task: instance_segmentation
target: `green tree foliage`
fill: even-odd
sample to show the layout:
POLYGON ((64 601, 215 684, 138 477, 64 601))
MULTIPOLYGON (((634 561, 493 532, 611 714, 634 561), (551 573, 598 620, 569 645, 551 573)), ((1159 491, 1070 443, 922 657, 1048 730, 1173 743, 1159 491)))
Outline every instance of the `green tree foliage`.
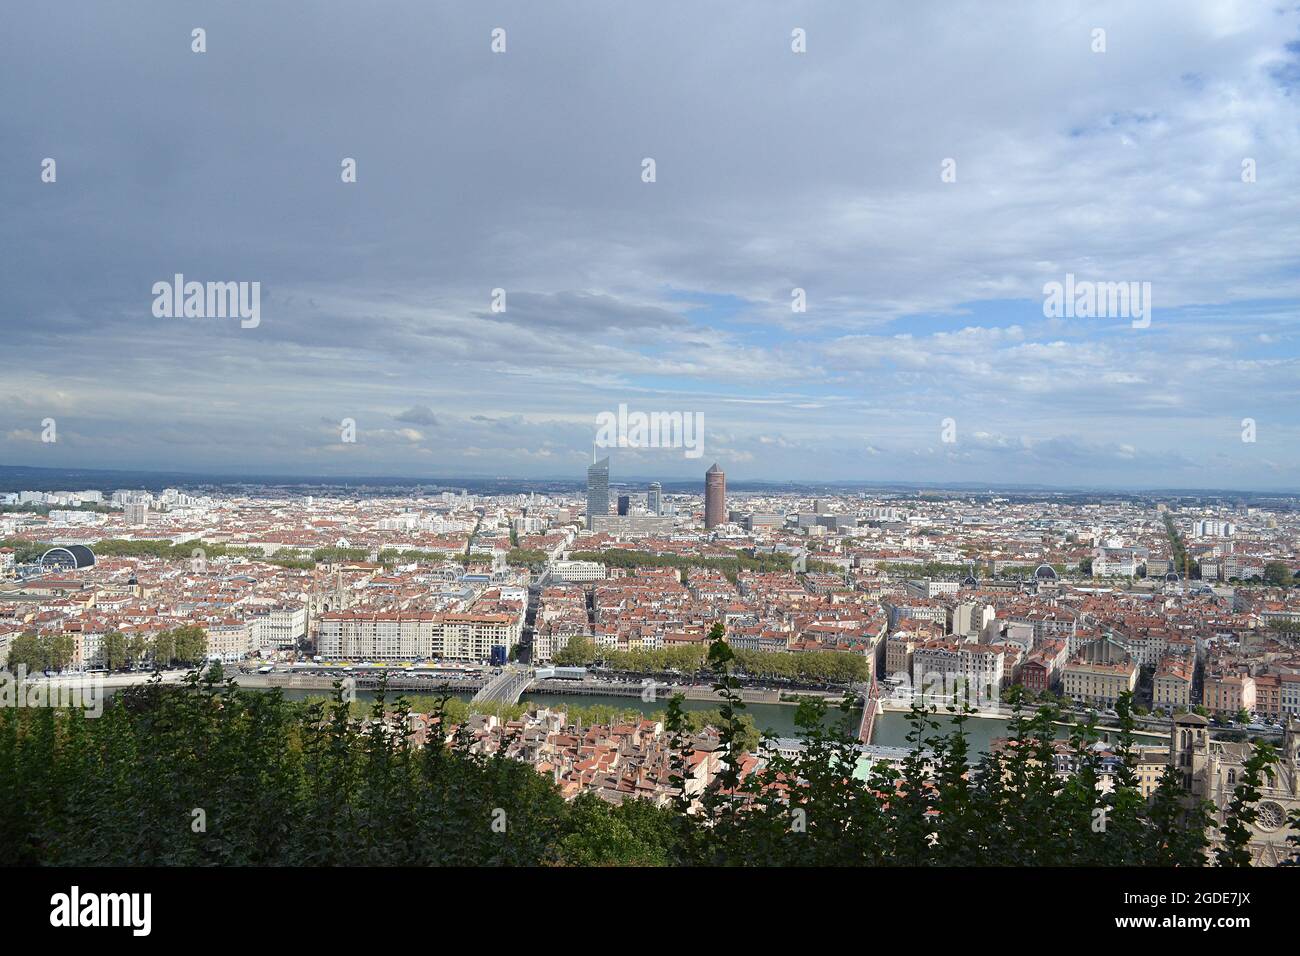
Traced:
POLYGON ((0 540, 0 547, 14 549, 14 561, 18 564, 27 564, 37 562, 53 545, 42 542, 33 542, 20 538, 6 538, 0 540))
MULTIPOLYGON (((848 652, 827 651, 805 652, 768 652, 733 648, 731 659, 735 661, 737 675, 763 679, 782 678, 817 684, 845 684, 864 681, 870 678, 870 663, 864 655, 848 652)), ((584 664, 598 661, 607 669, 626 672, 668 674, 674 672, 696 675, 705 667, 708 649, 702 645, 621 651, 605 649, 597 650, 588 639, 577 638, 586 643, 576 644, 574 638, 555 660, 560 662, 584 664)))
POLYGON ((111 631, 103 637, 102 650, 105 668, 111 671, 124 669, 127 664, 127 651, 125 635, 119 631, 111 631))
POLYGON ((1184 573, 1185 567, 1189 576, 1194 579, 1200 577, 1199 563, 1188 559, 1185 543, 1182 535, 1178 530, 1171 515, 1166 513, 1164 517, 1165 529, 1170 542, 1175 569, 1180 575, 1184 573))
POLYGON ((195 548, 202 548, 208 558, 224 555, 225 551, 222 545, 193 541, 175 544, 167 540, 142 540, 104 539, 90 546, 97 556, 136 557, 148 557, 170 560, 189 560, 195 548))
POLYGON ((513 546, 507 553, 506 561, 509 565, 518 566, 544 565, 550 558, 547 552, 535 549, 523 549, 513 546))
POLYGON ((367 560, 369 553, 365 548, 322 547, 312 551, 310 557, 316 563, 363 562, 367 560))
POLYGON ((1289 866, 1300 866, 1300 809, 1296 809, 1290 814, 1288 827, 1294 832, 1287 836, 1288 843, 1292 846, 1292 856, 1280 865, 1289 866))
POLYGON ((44 634, 24 633, 12 638, 7 664, 8 670, 16 672, 20 666, 29 674, 47 671, 61 671, 73 664, 75 645, 71 635, 62 633, 44 634))
POLYGON ((1270 561, 1265 564, 1263 578, 1264 582, 1270 585, 1288 587, 1295 583, 1292 572, 1286 563, 1279 561, 1270 561))
MULTIPOLYGON (((421 746, 410 700, 380 691, 369 708, 347 703, 339 684, 332 700, 287 702, 279 691, 242 692, 215 667, 177 686, 155 680, 119 692, 96 720, 78 710, 0 709, 0 865, 760 865, 1201 866, 1209 860, 1207 810, 1187 801, 1171 768, 1147 802, 1138 790, 1130 700, 1118 704, 1120 738, 1104 766, 1091 719, 1077 724, 1062 751, 1054 740, 1057 712, 1050 705, 1029 713, 1016 693, 1008 744, 972 762, 965 727, 969 715, 958 700, 948 707, 950 726, 941 732, 936 708, 913 708, 908 754, 899 766, 867 763, 857 743, 853 694, 835 704, 804 698, 795 713, 801 747, 782 756, 754 739, 736 676, 739 661, 717 627, 712 631, 706 663, 721 703, 704 717, 686 713, 678 696, 666 703, 675 788, 663 806, 629 799, 616 807, 588 793, 566 803, 549 777, 501 753, 476 754, 456 701, 444 696, 428 702, 429 741, 421 746), (717 737, 692 732, 706 721, 717 737), (1058 756, 1070 762, 1072 773, 1059 773, 1058 756)), ((1261 785, 1277 756, 1263 744, 1253 754, 1219 828, 1216 861, 1241 866, 1261 785)))
MULTIPOLYGON (((200 664, 206 656, 207 634, 200 625, 182 625, 147 638, 139 635, 128 637, 117 631, 107 633, 102 640, 103 665, 110 671, 148 664, 161 668, 200 664)), ((75 650, 74 638, 69 634, 57 633, 39 635, 29 633, 16 636, 11 643, 7 665, 12 671, 22 664, 30 674, 40 671, 61 671, 74 664, 75 650)))
POLYGON ((596 657, 596 651, 594 643, 589 639, 581 635, 572 635, 565 646, 554 655, 554 663, 563 666, 584 666, 593 662, 596 657))
MULTIPOLYGON (((717 570, 734 582, 741 571, 772 572, 788 572, 791 568, 792 558, 789 554, 769 553, 750 554, 738 551, 726 556, 682 555, 666 555, 622 549, 611 549, 597 552, 571 552, 570 559, 597 562, 609 567, 630 570, 642 568, 673 568, 684 571, 696 568, 717 570)), ((831 563, 808 560, 806 570, 837 572, 841 569, 831 563)))

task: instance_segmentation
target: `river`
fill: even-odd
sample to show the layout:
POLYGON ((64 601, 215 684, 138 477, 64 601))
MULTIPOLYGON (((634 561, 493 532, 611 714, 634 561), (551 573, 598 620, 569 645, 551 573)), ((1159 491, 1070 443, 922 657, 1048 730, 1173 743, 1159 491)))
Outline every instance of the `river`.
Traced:
MULTIPOLYGON (((663 713, 665 701, 645 702, 637 697, 590 695, 558 695, 539 693, 525 693, 520 702, 559 710, 574 706, 605 706, 649 716, 663 713)), ((779 738, 796 736, 795 716, 796 707, 791 704, 748 703, 745 710, 759 729, 779 738)), ((1007 719, 971 717, 965 724, 972 759, 988 750, 993 739, 1010 735, 1007 719)), ((887 711, 876 716, 872 744, 884 746, 906 747, 910 727, 907 712, 887 711)), ((281 691, 288 700, 328 697, 329 691, 285 688, 281 691)), ((682 709, 690 711, 716 709, 718 704, 712 701, 684 700, 682 709)), ((950 716, 934 715, 940 728, 927 734, 951 732, 954 727, 950 716)), ((1167 736, 1140 734, 1139 742, 1156 744, 1167 742, 1167 736)), ((851 729, 855 733, 862 715, 859 707, 851 713, 851 729)), ((358 701, 373 701, 374 691, 358 690, 358 701)), ((1057 726, 1057 738, 1067 738, 1072 728, 1067 726, 1057 726)), ((839 710, 832 704, 828 709, 828 721, 839 717, 839 710)), ((1115 734, 1102 731, 1101 740, 1112 743, 1115 734)), ((469 700, 470 694, 458 694, 458 699, 469 700)))
MULTIPOLYGON (((972 757, 988 751, 993 739, 1010 735, 1010 720, 999 718, 978 718, 972 717, 964 724, 972 757)), ((911 730, 906 711, 888 711, 877 715, 874 727, 872 744, 903 747, 908 746, 907 736, 911 730)), ((937 730, 927 731, 926 736, 951 733, 955 726, 951 717, 947 715, 933 715, 940 726, 937 730)), ((1140 733, 1136 735, 1138 744, 1158 745, 1168 743, 1168 735, 1140 733)), ((1113 743, 1117 737, 1114 731, 1101 730, 1099 739, 1106 743, 1113 743)), ((1073 729, 1069 726, 1057 725, 1056 737, 1061 739, 1068 738, 1073 729)))
MULTIPOLYGON (((648 716, 664 713, 667 701, 646 702, 637 697, 593 695, 560 695, 526 692, 519 702, 548 708, 561 709, 574 706, 598 706, 613 707, 625 712, 637 712, 648 716)), ((796 706, 791 704, 747 703, 744 713, 752 717, 757 727, 779 737, 793 737, 796 732, 795 720, 796 706)), ((286 700, 298 700, 327 697, 330 692, 323 690, 282 688, 286 700)), ((685 711, 716 710, 719 705, 716 701, 684 700, 682 706, 685 711)), ((358 701, 373 701, 376 692, 358 689, 356 696, 358 701)), ((855 733, 862 715, 859 708, 852 712, 852 727, 855 733)), ((832 703, 828 718, 839 717, 839 710, 832 703)), ((469 700, 470 694, 456 694, 459 699, 469 700)), ((390 691, 388 696, 391 700, 396 695, 390 691)))

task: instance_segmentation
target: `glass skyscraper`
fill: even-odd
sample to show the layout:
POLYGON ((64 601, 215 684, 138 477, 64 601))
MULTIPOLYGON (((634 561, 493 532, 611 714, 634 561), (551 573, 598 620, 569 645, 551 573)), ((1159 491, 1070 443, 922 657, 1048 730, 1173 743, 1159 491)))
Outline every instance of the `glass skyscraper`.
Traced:
POLYGON ((593 517, 598 516, 609 515, 609 456, 590 465, 587 472, 587 497, 586 502, 587 526, 589 530, 593 528, 593 517))

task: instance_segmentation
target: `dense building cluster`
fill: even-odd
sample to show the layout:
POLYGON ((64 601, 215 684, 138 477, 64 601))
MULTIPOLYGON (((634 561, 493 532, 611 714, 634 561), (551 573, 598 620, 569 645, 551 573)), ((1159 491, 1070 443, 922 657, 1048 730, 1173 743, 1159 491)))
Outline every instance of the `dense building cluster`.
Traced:
MULTIPOLYGON (((597 660, 625 655, 658 670, 702 659, 712 625, 721 622, 734 651, 794 660, 811 653, 856 657, 886 703, 964 701, 996 712, 1014 684, 1038 698, 1106 710, 1131 693, 1141 715, 1163 713, 1182 721, 1172 744, 1143 760, 1187 767, 1186 788, 1223 804, 1247 755, 1237 731, 1283 736, 1283 723, 1300 716, 1300 516, 1289 499, 1246 505, 1218 500, 829 492, 815 495, 729 491, 716 464, 695 489, 652 484, 611 495, 608 458, 591 467, 586 493, 476 495, 463 491, 293 493, 280 489, 11 493, 0 518, 0 656, 23 634, 59 638, 57 669, 82 670, 137 664, 109 648, 125 636, 138 650, 159 634, 195 624, 207 634, 206 656, 233 662, 250 656, 327 662, 556 661, 577 641, 597 660)), ((590 789, 615 802, 631 796, 666 799, 667 740, 656 720, 586 728, 547 710, 513 721, 474 715, 469 726, 477 750, 506 750, 552 777, 566 794, 590 789)), ((700 788, 718 771, 707 728, 693 741, 700 788)), ((1295 805, 1293 773, 1271 788, 1269 813, 1295 805)))

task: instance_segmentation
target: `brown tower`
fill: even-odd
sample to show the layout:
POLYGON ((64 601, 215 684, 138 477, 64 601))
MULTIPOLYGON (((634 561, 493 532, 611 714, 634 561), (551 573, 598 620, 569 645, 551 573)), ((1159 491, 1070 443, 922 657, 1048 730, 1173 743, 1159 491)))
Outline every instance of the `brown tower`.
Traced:
POLYGON ((705 528, 712 528, 719 524, 723 523, 727 520, 726 501, 726 481, 725 474, 715 462, 705 475, 706 484, 705 493, 705 528))

